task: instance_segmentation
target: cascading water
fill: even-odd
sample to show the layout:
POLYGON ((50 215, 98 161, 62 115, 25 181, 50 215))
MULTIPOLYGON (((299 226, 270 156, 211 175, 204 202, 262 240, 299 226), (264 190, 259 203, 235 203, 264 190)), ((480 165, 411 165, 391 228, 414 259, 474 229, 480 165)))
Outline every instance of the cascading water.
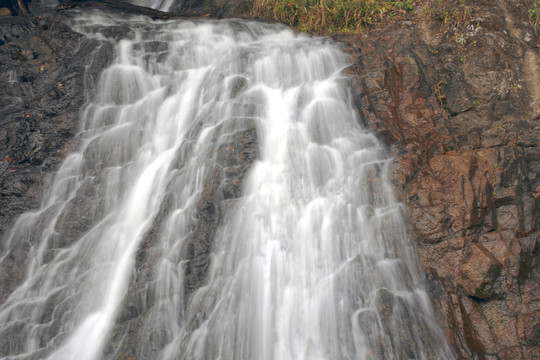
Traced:
POLYGON ((39 210, 21 216, 4 242, 1 262, 13 251, 28 251, 27 277, 0 306, 0 355, 2 359, 220 359, 224 360, 345 359, 454 359, 437 324, 408 239, 403 209, 393 196, 387 174, 392 161, 374 136, 361 128, 351 100, 345 68, 348 59, 327 40, 298 35, 281 26, 237 21, 216 22, 190 21, 154 22, 142 17, 126 19, 95 12, 78 17, 71 25, 83 34, 116 44, 117 59, 101 75, 95 97, 83 110, 79 151, 69 156, 55 176, 39 210), (190 259, 195 230, 203 218, 204 202, 213 195, 219 217, 208 254, 190 259), (227 151, 248 170, 239 197, 219 195, 208 185, 216 168, 227 174, 240 170, 221 158, 227 151), (200 285, 187 287, 186 269, 203 258, 211 260, 200 285), (252 162, 233 140, 237 134, 252 134, 258 145, 258 159, 252 162), (136 313, 122 321, 128 294, 137 300, 136 313), (139 264, 142 249, 152 254, 150 263, 139 264), (146 281, 140 279, 143 265, 149 269, 146 281), (152 251, 143 248, 152 241, 152 251), (132 291, 136 277, 138 290, 132 291))
POLYGON ((136 5, 153 8, 162 11, 168 11, 170 8, 175 2, 175 0, 130 0, 129 2, 134 4, 136 5))

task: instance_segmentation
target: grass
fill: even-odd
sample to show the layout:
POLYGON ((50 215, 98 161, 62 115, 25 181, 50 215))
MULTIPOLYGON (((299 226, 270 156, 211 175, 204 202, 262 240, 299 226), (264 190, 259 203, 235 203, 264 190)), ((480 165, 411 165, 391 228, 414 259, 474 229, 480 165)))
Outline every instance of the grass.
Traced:
POLYGON ((437 0, 433 2, 433 5, 427 10, 436 18, 445 24, 456 23, 460 23, 465 22, 471 11, 469 7, 466 6, 464 0, 437 0))
POLYGON ((537 28, 540 22, 540 0, 538 0, 533 2, 528 10, 529 20, 535 29, 537 28))
POLYGON ((383 20, 390 20, 401 17, 414 10, 417 5, 417 0, 255 0, 254 15, 258 17, 282 22, 300 31, 316 33, 351 33, 360 32, 383 20))
MULTIPOLYGON (((484 2, 473 0, 254 0, 253 16, 261 18, 276 21, 286 24, 299 31, 320 34, 351 33, 360 33, 378 24, 391 22, 399 20, 408 20, 422 18, 426 16, 440 23, 447 29, 453 29, 460 34, 465 34, 464 29, 473 17, 475 11, 484 2)), ((527 0, 531 4, 528 8, 528 19, 535 29, 540 25, 540 0, 527 0)), ((456 36, 456 41, 461 47, 466 44, 468 38, 456 36)))

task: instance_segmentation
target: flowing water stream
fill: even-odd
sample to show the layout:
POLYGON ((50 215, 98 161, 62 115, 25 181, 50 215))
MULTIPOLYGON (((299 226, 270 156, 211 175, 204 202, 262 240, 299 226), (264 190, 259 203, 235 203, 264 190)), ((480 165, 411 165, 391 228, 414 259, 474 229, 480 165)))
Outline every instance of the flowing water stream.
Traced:
POLYGON ((81 113, 80 149, 66 158, 43 198, 41 209, 21 215, 3 245, 0 262, 15 249, 25 248, 29 260, 25 279, 0 306, 0 359, 219 359, 223 360, 454 359, 431 307, 409 238, 403 207, 392 193, 388 175, 392 160, 374 135, 362 128, 351 99, 348 77, 343 73, 349 59, 327 40, 295 34, 283 26, 241 21, 152 21, 143 17, 122 18, 102 13, 84 13, 70 24, 75 30, 115 46, 116 58, 100 77, 94 96, 81 113), (211 183, 244 171, 240 192, 228 196, 211 183), (197 229, 212 237, 198 257, 191 254, 197 229), (191 283, 186 270, 203 262, 198 281, 191 283), (246 135, 256 149, 248 156, 246 135), (125 309, 136 309, 126 319, 125 309), (215 205, 207 212, 207 201, 215 205))
POLYGON ((154 9, 162 11, 168 11, 175 2, 180 2, 177 0, 178 1, 172 0, 130 0, 129 2, 136 5, 153 8, 154 9))

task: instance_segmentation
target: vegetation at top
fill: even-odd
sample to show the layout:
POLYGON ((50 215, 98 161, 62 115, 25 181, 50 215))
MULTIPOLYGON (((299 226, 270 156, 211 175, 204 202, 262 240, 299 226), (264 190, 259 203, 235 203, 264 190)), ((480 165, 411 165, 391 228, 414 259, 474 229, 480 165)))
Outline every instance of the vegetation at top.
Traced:
MULTIPOLYGON (((254 7, 254 16, 284 23, 299 31, 321 34, 348 33, 357 33, 362 32, 378 24, 402 20, 412 20, 426 16, 447 25, 458 28, 467 23, 472 18, 473 8, 479 4, 486 4, 481 0, 343 0, 255 0, 254 7)), ((528 7, 528 20, 536 29, 540 23, 540 0, 522 0, 528 7)))
POLYGON ((319 33, 344 33, 359 32, 380 22, 402 17, 415 10, 420 0, 256 0, 254 10, 255 15, 262 18, 278 21, 287 24, 296 29, 301 31, 319 33))
POLYGON ((540 23, 540 0, 537 0, 533 2, 528 10, 529 20, 533 25, 535 29, 535 31, 540 23))

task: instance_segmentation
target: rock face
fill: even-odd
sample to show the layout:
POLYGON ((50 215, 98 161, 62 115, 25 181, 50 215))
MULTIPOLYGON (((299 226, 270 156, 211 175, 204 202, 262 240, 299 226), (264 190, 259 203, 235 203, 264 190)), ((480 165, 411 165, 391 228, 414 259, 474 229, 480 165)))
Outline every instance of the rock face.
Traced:
MULTIPOLYGON (((539 359, 540 355, 540 71, 539 38, 526 19, 530 1, 474 2, 480 11, 465 27, 443 28, 426 20, 393 25, 361 35, 334 37, 351 56, 351 72, 359 112, 363 121, 391 147, 395 156, 393 179, 396 190, 409 210, 412 238, 416 241, 421 264, 426 273, 427 286, 440 313, 441 322, 458 357, 462 359, 539 359)), ((61 23, 61 11, 36 17, 0 17, 0 111, 0 238, 5 239, 7 230, 20 213, 37 207, 44 184, 66 154, 74 148, 78 114, 84 101, 83 89, 111 59, 110 47, 81 37, 61 23)), ((208 252, 224 206, 239 195, 242 179, 256 155, 256 133, 248 128, 231 136, 230 143, 217 148, 197 211, 198 221, 185 251, 186 277, 184 289, 188 293, 203 283, 209 262, 208 252)), ((143 294, 144 282, 152 280, 153 235, 160 227, 158 222, 143 241, 136 258, 137 273, 114 332, 110 347, 120 347, 123 358, 153 358, 152 348, 140 355, 132 341, 140 330, 140 319, 152 304, 151 294, 143 294)), ((12 251, 0 272, 0 301, 22 280, 27 243, 12 251)), ((221 4, 195 1, 179 13, 219 16, 249 15, 249 3, 235 2, 241 10, 221 4)), ((136 7, 124 7, 109 1, 74 2, 61 0, 62 7, 106 5, 116 11, 139 12, 136 7)), ((170 17, 162 13, 143 11, 153 17, 170 17)))
POLYGON ((540 286, 539 282, 540 204, 539 200, 540 172, 540 121, 539 92, 540 55, 533 29, 525 21, 527 7, 516 2, 513 14, 502 3, 483 8, 485 16, 476 18, 468 24, 465 45, 455 41, 452 33, 427 22, 414 26, 390 26, 359 37, 336 37, 346 52, 351 54, 353 82, 356 89, 359 110, 368 127, 379 133, 382 139, 392 147, 395 157, 393 180, 397 191, 408 206, 413 236, 416 240, 421 264, 426 273, 428 288, 440 312, 442 322, 459 359, 540 359, 540 286))
MULTIPOLYGON (((67 154, 72 151, 77 141, 74 137, 77 129, 79 113, 84 102, 84 86, 96 78, 100 70, 108 61, 106 47, 100 47, 98 42, 86 39, 71 30, 57 18, 44 14, 44 17, 0 17, 0 115, 0 238, 6 239, 8 230, 13 222, 22 212, 37 208, 47 179, 67 154)), ((0 301, 9 294, 11 289, 20 282, 24 273, 27 248, 33 245, 30 241, 11 252, 0 271, 0 301)))

